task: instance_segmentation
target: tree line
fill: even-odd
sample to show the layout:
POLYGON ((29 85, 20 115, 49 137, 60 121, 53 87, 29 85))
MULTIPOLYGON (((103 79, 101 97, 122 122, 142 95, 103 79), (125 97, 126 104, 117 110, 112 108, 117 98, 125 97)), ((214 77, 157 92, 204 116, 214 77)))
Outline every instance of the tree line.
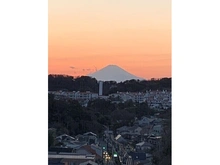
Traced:
MULTIPOLYGON (((171 90, 171 83, 172 79, 170 78, 162 78, 160 79, 142 80, 129 80, 122 82, 116 83, 118 82, 112 81, 105 81, 103 85, 103 94, 106 95, 113 93, 122 92, 146 92, 146 90, 171 90)), ((49 91, 56 91, 60 90, 69 91, 79 91, 83 92, 88 91, 96 93, 98 93, 98 81, 94 78, 93 78, 86 76, 76 77, 65 75, 55 75, 51 74, 49 75, 48 76, 48 87, 49 91)))

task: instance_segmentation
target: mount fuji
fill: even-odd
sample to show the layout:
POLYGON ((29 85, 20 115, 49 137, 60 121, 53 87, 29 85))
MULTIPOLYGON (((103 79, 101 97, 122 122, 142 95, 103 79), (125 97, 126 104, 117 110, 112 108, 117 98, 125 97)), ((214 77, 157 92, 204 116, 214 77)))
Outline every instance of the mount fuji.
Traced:
POLYGON ((98 71, 87 75, 88 76, 95 78, 99 81, 110 81, 123 82, 127 80, 136 79, 136 80, 140 79, 138 80, 143 80, 145 79, 136 76, 128 72, 116 65, 109 65, 99 70, 98 71))

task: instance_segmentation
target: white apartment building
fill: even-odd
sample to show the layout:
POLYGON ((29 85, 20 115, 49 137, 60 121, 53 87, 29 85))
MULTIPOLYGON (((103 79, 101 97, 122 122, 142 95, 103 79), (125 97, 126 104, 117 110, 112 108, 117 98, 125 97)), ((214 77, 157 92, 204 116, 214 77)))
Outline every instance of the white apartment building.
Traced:
POLYGON ((130 100, 134 101, 132 102, 137 102, 141 103, 145 101, 145 95, 144 93, 140 93, 139 91, 139 93, 135 92, 134 93, 128 92, 118 92, 114 94, 109 95, 111 96, 109 97, 114 97, 114 98, 119 97, 121 97, 119 98, 123 100, 123 102, 130 100))
POLYGON ((55 99, 65 98, 69 98, 75 100, 89 100, 98 98, 98 94, 97 93, 93 93, 89 91, 85 92, 78 92, 80 91, 74 92, 76 91, 70 92, 54 91, 50 92, 52 91, 48 92, 55 95, 55 99))

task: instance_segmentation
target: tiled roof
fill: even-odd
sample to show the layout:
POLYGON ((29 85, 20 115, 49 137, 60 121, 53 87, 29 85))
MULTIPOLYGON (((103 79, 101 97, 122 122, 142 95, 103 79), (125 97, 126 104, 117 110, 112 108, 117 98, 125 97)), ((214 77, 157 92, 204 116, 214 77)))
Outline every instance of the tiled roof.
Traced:
POLYGON ((50 147, 49 150, 49 152, 54 152, 58 153, 63 152, 69 153, 73 152, 73 148, 69 148, 55 147, 50 147))
POLYGON ((92 149, 90 145, 86 145, 81 148, 83 148, 87 151, 96 156, 96 158, 100 159, 101 157, 101 156, 97 154, 95 150, 92 149))
POLYGON ((95 133, 91 132, 86 132, 88 133, 85 133, 82 135, 91 136, 89 135, 93 136, 97 136, 95 133))

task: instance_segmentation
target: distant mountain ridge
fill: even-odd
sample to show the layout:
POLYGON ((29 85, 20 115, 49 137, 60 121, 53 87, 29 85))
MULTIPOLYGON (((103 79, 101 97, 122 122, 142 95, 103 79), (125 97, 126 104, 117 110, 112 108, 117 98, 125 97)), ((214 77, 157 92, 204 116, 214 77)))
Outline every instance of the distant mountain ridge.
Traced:
POLYGON ((128 72, 120 67, 116 65, 109 65, 93 73, 86 75, 94 78, 95 78, 99 81, 109 81, 124 82, 124 81, 133 79, 137 80, 140 79, 138 80, 143 80, 145 79, 136 76, 128 72))

